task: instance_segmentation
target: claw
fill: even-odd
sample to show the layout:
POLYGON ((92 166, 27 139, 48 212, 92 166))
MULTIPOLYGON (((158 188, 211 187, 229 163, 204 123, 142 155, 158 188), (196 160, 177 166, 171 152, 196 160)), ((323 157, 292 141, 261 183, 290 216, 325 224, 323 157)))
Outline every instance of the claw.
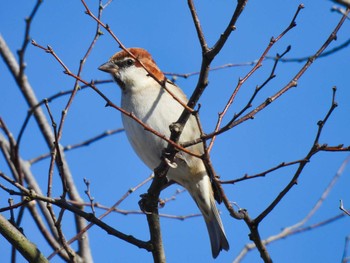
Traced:
POLYGON ((177 168, 177 164, 175 162, 171 162, 168 158, 166 158, 164 159, 166 163, 167 163, 169 167, 174 168, 174 169, 177 168))

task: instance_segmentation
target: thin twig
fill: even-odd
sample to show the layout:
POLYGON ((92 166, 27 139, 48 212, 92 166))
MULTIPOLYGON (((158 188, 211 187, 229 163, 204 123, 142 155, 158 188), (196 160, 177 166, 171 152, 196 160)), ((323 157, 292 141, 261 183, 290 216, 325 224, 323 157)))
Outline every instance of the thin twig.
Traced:
MULTIPOLYGON (((159 213, 159 216, 164 218, 175 219, 182 221, 189 218, 197 217, 201 217, 202 215, 201 213, 197 213, 184 215, 167 214, 163 213, 159 213)), ((124 215, 144 215, 145 213, 144 211, 138 210, 129 210, 121 209, 117 207, 112 208, 112 212, 118 213, 124 215)), ((99 209, 107 211, 111 209, 111 207, 95 202, 93 204, 96 209, 99 209)), ((66 201, 69 203, 75 205, 83 206, 87 207, 91 207, 91 202, 79 203, 69 200, 66 201)), ((173 196, 165 200, 166 202, 173 201, 175 197, 173 196)), ((160 206, 162 205, 162 200, 160 200, 160 206)), ((159 207, 162 208, 164 208, 163 207, 159 207)))
MULTIPOLYGON (((19 189, 22 192, 15 192, 11 194, 18 195, 22 195, 27 197, 32 200, 37 200, 42 201, 70 211, 74 214, 79 216, 96 225, 108 232, 108 233, 139 247, 139 248, 143 248, 150 251, 151 248, 148 242, 144 242, 133 237, 129 235, 124 234, 121 232, 111 227, 107 224, 103 222, 99 219, 95 217, 90 213, 87 213, 82 210, 74 205, 74 206, 69 203, 65 200, 60 198, 56 199, 57 198, 52 198, 42 195, 40 195, 34 191, 26 188, 21 185, 4 174, 0 172, 0 177, 19 189)), ((69 242, 66 243, 69 244, 69 242)))
POLYGON ((90 206, 93 214, 94 216, 96 215, 95 210, 94 203, 94 199, 91 195, 90 188, 90 181, 85 178, 84 177, 84 182, 86 186, 86 190, 84 191, 88 198, 90 202, 90 206))
POLYGON ((54 169, 54 162, 56 161, 58 168, 58 169, 62 184, 62 198, 66 197, 68 187, 65 179, 66 177, 64 173, 63 163, 62 161, 61 152, 59 148, 59 141, 57 129, 57 125, 55 121, 47 101, 45 101, 45 105, 49 115, 49 117, 51 121, 54 133, 55 138, 54 145, 54 149, 52 149, 50 166, 48 180, 47 196, 51 198, 52 181, 54 169))
MULTIPOLYGON (((257 63, 256 59, 255 61, 238 63, 229 63, 214 67, 212 67, 208 70, 211 72, 229 68, 234 67, 251 66, 256 64, 257 63)), ((184 73, 163 72, 163 74, 173 77, 173 82, 177 76, 178 77, 186 79, 196 75, 198 75, 201 73, 198 71, 194 72, 186 73, 184 73)))
MULTIPOLYGON (((113 135, 124 131, 124 129, 122 128, 117 128, 119 129, 108 130, 98 135, 86 140, 75 144, 67 145, 61 148, 64 152, 76 149, 87 146, 100 140, 105 138, 105 137, 113 135)), ((51 154, 52 153, 47 153, 40 156, 33 158, 27 161, 31 164, 33 164, 42 160, 49 157, 51 154)))
MULTIPOLYGON (((53 248, 59 247, 57 242, 58 238, 58 234, 55 226, 51 216, 46 207, 44 202, 39 201, 35 203, 29 202, 27 207, 29 210, 34 220, 37 225, 43 236, 53 248), (40 214, 37 210, 36 203, 40 209, 41 213, 40 214), (45 218, 45 224, 41 216, 41 214, 45 218), (47 228, 48 225, 49 231, 47 228)), ((21 162, 21 166, 23 170, 24 179, 27 184, 29 188, 42 195, 41 190, 39 186, 29 168, 29 164, 19 158, 19 162, 21 162)), ((10 155, 10 148, 9 144, 2 135, 0 132, 0 147, 8 163, 8 165, 11 169, 16 182, 18 182, 18 175, 16 170, 13 166, 10 155)), ((63 251, 59 255, 65 260, 69 260, 68 255, 63 251)), ((6 175, 0 172, 0 176, 8 177, 6 175)), ((12 194, 12 190, 9 194, 12 194)), ((7 191, 9 190, 3 189, 7 191)))
POLYGON ((20 68, 19 72, 19 76, 21 76, 24 74, 24 70, 26 66, 24 58, 27 47, 30 41, 30 34, 31 24, 40 6, 43 1, 41 0, 37 0, 36 4, 35 4, 33 9, 29 17, 25 18, 26 26, 25 30, 25 34, 22 46, 20 50, 18 50, 19 62, 20 68))
MULTIPOLYGON (((295 234, 300 233, 324 226, 337 220, 343 217, 345 214, 340 214, 321 221, 317 223, 313 224, 309 226, 304 226, 321 207, 331 192, 337 182, 343 173, 346 167, 350 161, 350 155, 343 162, 315 204, 303 219, 293 225, 286 227, 279 233, 271 236, 261 241, 266 245, 279 240, 286 238, 295 234)), ((253 242, 249 244, 246 244, 244 248, 240 252, 233 262, 236 263, 240 262, 247 253, 252 250, 256 248, 256 246, 253 242)))
MULTIPOLYGON (((14 77, 26 100, 30 107, 32 108, 39 103, 29 82, 27 77, 23 74, 19 76, 19 66, 14 56, 8 47, 4 39, 0 36, 0 54, 3 58, 10 71, 14 77)), ((42 133, 50 150, 52 147, 52 143, 55 139, 45 115, 41 109, 42 108, 37 107, 34 112, 34 116, 36 121, 37 122, 41 132, 42 133)), ((73 182, 72 176, 65 159, 61 159, 64 164, 65 174, 68 180, 66 180, 73 183, 70 186, 70 198, 76 200, 80 201, 81 199, 77 190, 73 182)), ((79 225, 84 224, 84 220, 77 215, 76 221, 79 225)), ((35 181, 28 175, 31 173, 26 173, 29 177, 25 180, 35 181)), ((88 242, 88 238, 82 239, 84 243, 88 242)))
MULTIPOLYGON (((255 117, 255 115, 268 106, 273 102, 292 88, 297 86, 298 81, 313 63, 323 52, 329 45, 333 41, 334 41, 339 30, 343 24, 347 16, 343 16, 337 25, 324 43, 314 55, 310 57, 304 65, 288 84, 272 96, 268 98, 264 102, 248 113, 237 120, 233 120, 229 121, 226 125, 216 132, 210 133, 205 136, 198 141, 207 140, 232 128, 242 123, 255 117)), ((349 11, 347 9, 347 14, 349 11)))
POLYGON ((339 205, 340 210, 344 212, 346 215, 350 216, 350 212, 344 208, 343 203, 342 199, 341 201, 340 199, 340 207, 339 205))
MULTIPOLYGON (((101 220, 115 210, 128 196, 147 183, 151 180, 153 179, 153 174, 147 178, 143 181, 134 187, 127 190, 127 191, 113 206, 109 207, 105 213, 98 217, 98 220, 101 220)), ((90 221, 91 223, 89 224, 76 235, 66 243, 71 244, 75 241, 81 238, 82 235, 88 230, 96 223, 92 221, 90 221)), ((131 243, 141 248, 146 248, 144 249, 149 250, 149 246, 141 247, 139 242, 141 242, 142 241, 137 241, 131 237, 131 243)), ((48 258, 50 260, 63 248, 58 248, 60 249, 55 250, 48 258)), ((115 235, 118 237, 128 242, 129 242, 125 237, 124 235, 115 235)), ((74 202, 67 202, 70 203, 74 205, 83 205, 81 204, 77 204, 73 201, 74 202)), ((146 243, 143 244, 146 245, 146 243)))
POLYGON ((223 184, 234 184, 239 182, 242 181, 259 177, 263 177, 270 173, 282 168, 305 162, 304 158, 300 160, 298 160, 290 162, 283 162, 279 164, 278 165, 260 173, 251 175, 246 174, 243 176, 239 178, 231 180, 229 180, 219 181, 223 184))
POLYGON ((337 106, 337 103, 335 101, 335 95, 337 89, 333 88, 333 92, 331 105, 326 115, 323 120, 322 120, 317 123, 318 129, 313 143, 309 151, 303 160, 306 161, 301 162, 298 167, 293 177, 287 185, 278 195, 268 207, 258 216, 254 220, 254 224, 259 224, 277 205, 289 191, 297 182, 298 179, 306 165, 313 155, 314 155, 319 151, 320 147, 319 143, 319 139, 322 133, 324 126, 334 110, 337 106))
POLYGON ((111 35, 114 40, 118 43, 119 47, 123 50, 130 56, 138 62, 147 72, 150 77, 151 77, 168 93, 181 105, 188 111, 192 113, 193 109, 189 107, 179 98, 171 91, 166 87, 166 78, 162 79, 158 79, 153 73, 153 72, 148 69, 140 60, 125 47, 119 39, 114 33, 111 29, 108 24, 103 23, 100 19, 100 17, 97 17, 93 14, 84 0, 81 0, 81 1, 85 8, 85 13, 92 18, 111 35))

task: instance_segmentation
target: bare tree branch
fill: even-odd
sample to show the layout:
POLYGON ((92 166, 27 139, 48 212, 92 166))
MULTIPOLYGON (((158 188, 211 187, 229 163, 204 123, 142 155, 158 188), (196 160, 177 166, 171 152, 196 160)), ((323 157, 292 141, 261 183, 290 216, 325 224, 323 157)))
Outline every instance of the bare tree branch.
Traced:
MULTIPOLYGON (((99 215, 98 219, 101 220, 112 212, 116 210, 119 205, 129 196, 139 188, 147 183, 152 179, 153 179, 153 174, 134 187, 129 189, 128 190, 114 205, 104 210, 108 210, 100 216, 99 215)), ((95 223, 91 222, 75 236, 66 243, 70 244, 82 237, 84 233, 90 229, 95 223)), ((60 248, 56 250, 47 258, 50 259, 54 257, 61 249, 62 248, 60 248)), ((73 204, 74 206, 79 205, 85 205, 83 204, 76 204, 75 201, 68 201, 69 204, 73 204)), ((95 205, 98 207, 100 206, 95 205)), ((145 249, 149 250, 148 248, 145 249)))
POLYGON ((341 263, 346 263, 350 261, 350 257, 348 256, 348 252, 347 252, 349 248, 350 240, 350 236, 347 236, 345 239, 345 241, 343 253, 342 259, 341 263))
MULTIPOLYGON (((27 78, 24 74, 20 75, 19 67, 13 55, 7 46, 6 42, 0 34, 0 53, 13 76, 26 99, 26 100, 30 107, 33 107, 39 103, 34 93, 32 88, 29 83, 27 78)), ((46 118, 44 114, 40 108, 36 108, 34 112, 34 116, 38 124, 47 144, 50 149, 52 148, 52 142, 54 141, 54 137, 46 118)), ((66 181, 69 186, 69 195, 71 199, 81 202, 82 200, 78 192, 74 183, 73 178, 69 169, 63 153, 62 154, 62 158, 64 173, 66 177, 66 181)), ((84 219, 76 215, 75 219, 78 227, 78 229, 82 229, 85 225, 84 219)), ((82 246, 89 247, 88 243, 89 243, 87 235, 85 238, 81 239, 80 243, 82 246)), ((92 262, 88 258, 91 258, 91 254, 89 257, 86 254, 87 262, 92 262)))
MULTIPOLYGON (((308 59, 308 60, 290 82, 274 95, 266 99, 266 101, 261 104, 254 109, 253 110, 237 120, 233 119, 226 124, 226 125, 216 132, 208 134, 201 139, 206 140, 211 138, 216 135, 220 134, 240 124, 241 123, 246 121, 255 117, 255 115, 265 108, 285 93, 292 88, 297 86, 297 82, 303 75, 306 71, 313 63, 323 52, 329 45, 333 41, 334 41, 339 30, 343 24, 346 18, 345 14, 339 22, 335 28, 324 43, 316 53, 308 59)), ((347 10, 347 14, 350 12, 347 10)))
POLYGON ((333 88, 333 93, 331 105, 324 119, 318 122, 318 129, 312 146, 310 150, 307 155, 303 158, 305 161, 300 163, 293 177, 287 185, 280 193, 275 199, 259 216, 254 219, 254 224, 258 225, 274 208, 283 198, 296 183, 301 173, 306 165, 314 154, 316 154, 320 149, 319 140, 324 126, 334 110, 337 106, 337 104, 335 101, 335 96, 336 90, 337 89, 333 88))
MULTIPOLYGON (((63 147, 62 148, 63 151, 68 151, 76 149, 87 146, 100 140, 105 138, 105 137, 113 135, 124 131, 124 128, 117 128, 119 129, 108 130, 98 135, 81 142, 73 144, 67 145, 63 147)), ((31 164, 33 164, 46 158, 50 157, 51 153, 48 153, 44 154, 35 158, 29 160, 27 161, 31 164)))
POLYGON ((0 214, 0 231, 1 235, 5 237, 13 246, 15 246, 18 251, 22 254, 24 258, 28 260, 28 262, 47 263, 49 262, 36 246, 36 245, 31 242, 15 227, 7 220, 0 214))
POLYGON ((10 194, 17 195, 25 196, 33 200, 38 200, 54 205, 63 209, 71 211, 72 213, 81 217, 105 230, 108 234, 113 235, 134 245, 140 248, 143 248, 149 251, 152 249, 148 242, 144 242, 135 238, 131 235, 127 235, 115 229, 94 216, 90 213, 87 213, 73 205, 72 205, 65 200, 60 198, 56 199, 57 198, 52 198, 40 195, 33 190, 29 190, 10 178, 0 172, 0 177, 4 179, 11 184, 16 187, 21 191, 19 192, 14 191, 10 194))
MULTIPOLYGON (((335 185, 343 173, 345 168, 350 161, 350 156, 343 161, 343 162, 323 192, 318 200, 312 208, 303 219, 293 225, 286 227, 279 233, 271 236, 261 241, 265 246, 271 243, 291 236, 300 233, 318 228, 334 222, 344 217, 344 214, 337 215, 309 226, 305 226, 306 223, 309 222, 312 217, 321 207, 335 185)), ((256 248, 256 243, 250 243, 245 245, 233 262, 238 263, 242 261, 242 260, 248 252, 256 248)))
POLYGON ((350 216, 350 212, 345 209, 343 205, 343 201, 341 199, 340 201, 340 206, 339 207, 341 211, 343 211, 346 215, 350 216))

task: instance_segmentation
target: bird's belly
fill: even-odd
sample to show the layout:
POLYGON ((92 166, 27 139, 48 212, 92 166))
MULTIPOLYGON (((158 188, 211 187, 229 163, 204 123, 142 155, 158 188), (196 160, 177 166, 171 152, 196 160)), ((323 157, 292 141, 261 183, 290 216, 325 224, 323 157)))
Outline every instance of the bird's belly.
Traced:
POLYGON ((153 170, 159 165, 161 160, 162 150, 167 146, 165 141, 158 137, 152 133, 146 130, 139 124, 133 120, 126 116, 123 116, 123 120, 124 126, 128 139, 134 150, 140 158, 149 168, 153 170))
MULTIPOLYGON (((123 108, 131 113, 149 127, 161 134, 169 138, 170 134, 169 125, 177 120, 182 111, 181 105, 164 105, 164 101, 160 97, 168 95, 162 92, 157 94, 148 93, 134 95, 128 98, 128 104, 126 105, 122 103, 123 108), (135 97, 143 95, 143 99, 135 97), (171 107, 172 111, 167 110, 171 107), (153 98, 145 98, 151 96, 153 98), (141 101, 144 103, 136 103, 141 101)), ((148 167, 152 170, 157 167, 160 163, 163 149, 167 147, 167 142, 158 136, 147 130, 140 124, 126 115, 122 115, 123 124, 130 143, 137 154, 148 167)), ((170 104, 172 104, 174 100, 170 100, 170 104)))
MULTIPOLYGON (((149 92, 138 93, 130 95, 126 94, 122 99, 122 107, 135 116, 145 124, 167 138, 170 138, 170 125, 178 120, 184 108, 166 92, 155 93, 149 92)), ((122 115, 123 124, 128 138, 134 150, 143 162, 152 170, 159 166, 161 159, 163 150, 167 147, 168 143, 162 138, 147 130, 140 124, 126 115, 122 115)), ((190 174, 199 174, 205 170, 203 163, 196 158, 184 153, 180 152, 175 159, 178 168, 170 168, 167 177, 173 180, 184 186, 186 185, 190 174)), ((185 126, 179 141, 183 141, 183 136, 187 140, 192 140, 199 137, 199 130, 195 119, 192 115, 185 126)), ((188 148, 190 151, 195 150, 194 152, 198 154, 202 153, 202 146, 198 144, 188 148)))

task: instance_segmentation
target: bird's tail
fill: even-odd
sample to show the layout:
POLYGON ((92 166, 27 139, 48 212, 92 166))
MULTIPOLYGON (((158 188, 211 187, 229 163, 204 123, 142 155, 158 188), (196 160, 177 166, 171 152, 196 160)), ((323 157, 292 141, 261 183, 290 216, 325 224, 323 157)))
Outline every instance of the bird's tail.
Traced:
POLYGON ((197 185, 196 190, 191 189, 190 193, 197 204, 203 215, 208 231, 210 239, 213 259, 217 257, 222 249, 229 250, 229 244, 227 240, 221 219, 218 210, 216 206, 211 184, 208 176, 204 176, 201 181, 197 185))
POLYGON ((205 221, 208 231, 210 239, 212 252, 213 257, 216 258, 219 254, 222 249, 226 250, 226 252, 229 248, 229 246, 225 233, 220 216, 215 203, 214 198, 211 198, 211 212, 209 216, 210 217, 204 217, 205 221))

